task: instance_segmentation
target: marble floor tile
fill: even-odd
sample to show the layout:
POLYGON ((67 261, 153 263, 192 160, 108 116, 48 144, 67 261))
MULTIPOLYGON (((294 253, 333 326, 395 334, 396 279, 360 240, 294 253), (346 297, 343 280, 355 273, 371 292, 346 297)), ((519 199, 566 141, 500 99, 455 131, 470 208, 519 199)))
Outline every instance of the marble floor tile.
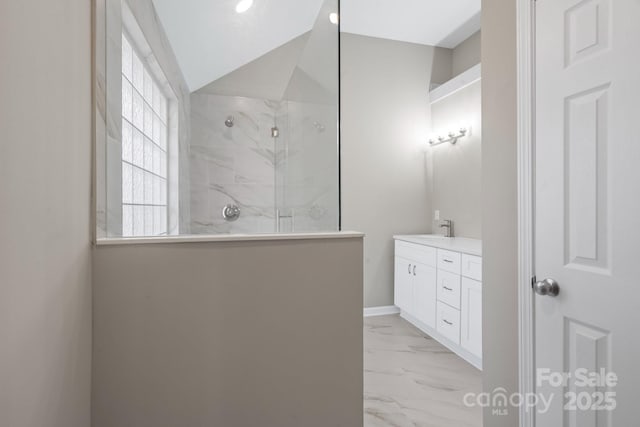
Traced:
POLYGON ((468 408, 463 403, 464 394, 471 392, 480 393, 482 388, 481 372, 450 351, 439 343, 423 333, 400 317, 396 315, 364 318, 364 333, 364 427, 390 426, 405 427, 482 427, 481 410, 478 408, 468 408))

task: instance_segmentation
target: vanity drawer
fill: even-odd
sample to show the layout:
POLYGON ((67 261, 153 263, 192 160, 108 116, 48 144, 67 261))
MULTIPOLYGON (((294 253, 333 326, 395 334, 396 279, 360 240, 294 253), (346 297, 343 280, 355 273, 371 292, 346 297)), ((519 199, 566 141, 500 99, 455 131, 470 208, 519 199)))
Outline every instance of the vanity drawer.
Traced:
POLYGON ((460 274, 461 257, 460 253, 439 249, 437 251, 437 267, 438 269, 450 272, 457 274, 460 274))
POLYGON ((460 311, 447 305, 439 301, 437 304, 437 331, 445 337, 455 343, 460 344, 460 311))
POLYGON ((422 264, 433 267, 436 267, 437 251, 435 248, 428 246, 396 240, 395 243, 395 255, 406 259, 415 261, 422 264))
POLYGON ((455 308, 460 309, 461 293, 461 277, 456 274, 440 270, 437 273, 437 299, 455 308))
POLYGON ((462 276, 473 279, 478 281, 482 281, 482 259, 481 257, 464 254, 462 254, 461 272, 462 276))

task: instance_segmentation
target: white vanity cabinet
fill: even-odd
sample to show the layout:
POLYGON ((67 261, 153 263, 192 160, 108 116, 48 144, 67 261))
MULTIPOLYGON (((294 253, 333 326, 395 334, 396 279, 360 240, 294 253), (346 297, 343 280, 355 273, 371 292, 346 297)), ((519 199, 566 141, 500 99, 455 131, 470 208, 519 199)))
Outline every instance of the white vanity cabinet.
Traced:
POLYGON ((479 358, 482 358, 482 283, 480 282, 463 277, 462 279, 461 302, 461 335, 460 342, 461 346, 479 358))
POLYGON ((401 310, 401 316, 478 368, 482 368, 482 273, 481 242, 475 239, 449 238, 423 236, 395 236, 395 274, 394 291, 395 305, 401 310))
POLYGON ((436 252, 431 248, 415 247, 409 243, 397 242, 396 247, 395 267, 394 300, 396 306, 425 324, 435 328, 436 324, 436 308, 428 302, 436 298, 436 275, 435 258, 436 252))
POLYGON ((413 281, 414 281, 411 270, 412 265, 411 261, 398 256, 396 256, 395 259, 394 282, 394 303, 400 310, 408 312, 413 312, 410 306, 413 300, 413 281))

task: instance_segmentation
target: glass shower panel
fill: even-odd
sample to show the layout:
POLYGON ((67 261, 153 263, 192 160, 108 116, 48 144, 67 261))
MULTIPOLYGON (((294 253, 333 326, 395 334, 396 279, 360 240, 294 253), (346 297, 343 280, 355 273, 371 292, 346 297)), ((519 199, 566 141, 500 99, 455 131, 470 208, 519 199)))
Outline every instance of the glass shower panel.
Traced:
POLYGON ((275 232, 280 233, 294 232, 296 218, 295 213, 291 208, 287 199, 289 195, 287 191, 288 181, 288 177, 287 172, 289 168, 291 137, 290 111, 288 102, 284 101, 280 110, 275 117, 275 127, 277 135, 274 139, 275 149, 274 153, 275 159, 274 165, 275 193, 274 205, 275 213, 274 222, 275 232))
POLYGON ((338 141, 339 31, 334 15, 338 12, 338 0, 305 0, 264 8, 256 7, 245 15, 228 14, 226 2, 177 2, 173 0, 97 0, 102 20, 96 29, 96 218, 98 238, 137 237, 165 235, 282 233, 339 230, 338 141), (277 31, 272 31, 274 18, 282 18, 277 31))
POLYGON ((306 232, 339 230, 339 174, 338 129, 339 51, 331 47, 339 46, 339 34, 336 26, 328 17, 338 9, 338 0, 325 0, 322 5, 312 29, 308 34, 306 42, 288 82, 285 97, 288 107, 288 135, 282 161, 276 164, 276 174, 279 178, 277 205, 277 223, 281 232, 306 232))
POLYGON ((281 220, 280 232, 308 232, 337 230, 339 225, 338 187, 338 155, 335 143, 337 131, 336 107, 329 105, 296 102, 289 102, 289 135, 286 160, 278 164, 277 175, 281 175, 282 184, 276 188, 283 193, 277 198, 279 211, 293 218, 281 220))

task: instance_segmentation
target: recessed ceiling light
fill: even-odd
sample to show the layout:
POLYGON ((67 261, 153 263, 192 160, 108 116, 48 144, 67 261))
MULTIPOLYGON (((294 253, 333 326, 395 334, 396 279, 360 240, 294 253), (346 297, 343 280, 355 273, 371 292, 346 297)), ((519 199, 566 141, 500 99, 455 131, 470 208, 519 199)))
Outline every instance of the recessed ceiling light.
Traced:
POLYGON ((253 0, 240 0, 236 7, 236 12, 239 13, 243 13, 250 9, 253 4, 253 0))
POLYGON ((329 14, 329 19, 332 24, 337 25, 338 25, 339 19, 339 17, 337 13, 335 12, 333 12, 329 14))

